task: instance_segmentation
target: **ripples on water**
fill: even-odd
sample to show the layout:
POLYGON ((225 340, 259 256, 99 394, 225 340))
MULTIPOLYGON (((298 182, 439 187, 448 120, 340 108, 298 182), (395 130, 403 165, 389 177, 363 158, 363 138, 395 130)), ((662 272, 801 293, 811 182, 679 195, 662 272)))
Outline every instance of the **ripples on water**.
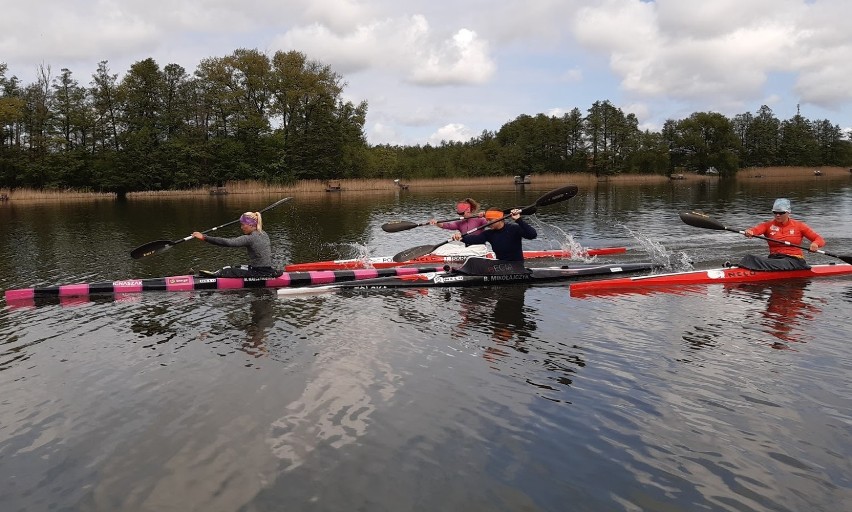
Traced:
MULTIPOLYGON (((852 489, 852 381, 845 333, 852 297, 852 282, 845 278, 765 285, 692 287, 677 293, 625 294, 575 299, 562 286, 339 293, 283 299, 267 291, 135 295, 0 311, 0 500, 8 510, 344 510, 844 510, 852 489)), ((219 255, 203 246, 176 248, 155 261, 125 261, 125 245, 84 238, 56 270, 28 262, 0 278, 3 287, 165 273, 219 255), (114 250, 115 269, 94 261, 99 243, 103 254, 114 250)), ((609 230, 590 239, 580 227, 577 240, 638 240, 657 228, 677 226, 673 235, 658 238, 664 254, 685 251, 697 264, 737 257, 743 243, 735 234, 701 235, 644 212, 641 229, 627 235, 612 219, 609 230)), ((413 232, 402 241, 376 238, 381 256, 403 246, 442 241, 436 231, 413 232)), ((830 221, 824 230, 834 239, 849 240, 830 221)), ((599 224, 595 217, 581 217, 576 225, 599 224)), ((845 198, 831 208, 849 208, 845 198)))

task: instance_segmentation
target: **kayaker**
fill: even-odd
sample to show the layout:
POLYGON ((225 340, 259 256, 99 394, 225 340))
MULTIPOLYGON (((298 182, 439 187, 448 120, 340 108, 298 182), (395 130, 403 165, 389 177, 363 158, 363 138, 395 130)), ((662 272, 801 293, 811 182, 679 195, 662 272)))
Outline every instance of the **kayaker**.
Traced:
MULTIPOLYGON (((490 225, 490 229, 478 233, 463 235, 457 233, 452 237, 456 240, 460 240, 468 245, 489 243, 498 260, 520 262, 524 261, 522 243, 522 239, 532 240, 538 236, 536 230, 521 218, 522 209, 512 209, 510 215, 515 222, 511 224, 506 223, 504 219, 490 225)), ((505 214, 500 209, 490 209, 484 213, 487 222, 504 218, 505 214)))
POLYGON ((761 271, 809 269, 800 246, 804 237, 810 241, 809 251, 814 252, 825 245, 825 240, 804 222, 791 218, 791 203, 789 199, 779 198, 774 201, 772 210, 774 218, 744 231, 745 237, 762 236, 783 242, 789 242, 790 246, 784 243, 768 242, 769 250, 769 257, 749 255, 744 256, 738 265, 748 269, 761 271))
MULTIPOLYGON (((467 198, 456 204, 456 213, 463 218, 457 221, 443 222, 439 222, 434 219, 429 219, 429 224, 437 226, 443 229, 452 230, 456 230, 465 233, 473 230, 488 222, 484 217, 484 212, 477 212, 480 206, 478 202, 471 198, 467 198)), ((478 230, 474 233, 478 234, 482 232, 478 230)))
MULTIPOLYGON (((484 217, 485 213, 478 211, 480 207, 479 203, 471 198, 466 198, 456 204, 456 213, 463 218, 455 221, 443 222, 439 222, 434 219, 429 219, 429 224, 448 230, 454 230, 464 233, 475 230, 474 233, 481 234, 483 230, 475 229, 487 223, 487 221, 484 217)), ((487 248, 483 245, 474 245, 467 247, 457 244, 447 244, 440 247, 434 254, 444 256, 481 256, 487 254, 487 248)))
POLYGON ((226 238, 209 236, 199 232, 193 232, 192 236, 196 238, 218 246, 231 247, 246 247, 250 263, 243 265, 227 266, 212 274, 218 277, 275 277, 281 273, 275 271, 272 265, 271 244, 268 234, 262 229, 262 218, 260 212, 246 212, 240 216, 240 225, 243 235, 235 238, 226 238))

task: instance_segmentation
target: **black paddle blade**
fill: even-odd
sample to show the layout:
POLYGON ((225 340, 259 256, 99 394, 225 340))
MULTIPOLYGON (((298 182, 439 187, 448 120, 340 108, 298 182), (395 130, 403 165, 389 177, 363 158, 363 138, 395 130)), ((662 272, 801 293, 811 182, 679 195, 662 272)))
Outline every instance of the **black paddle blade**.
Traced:
POLYGON ((402 221, 398 222, 385 223, 381 227, 382 231, 393 233, 408 230, 419 226, 421 225, 408 221, 402 221))
POLYGON ((564 201, 573 197, 578 193, 578 187, 575 185, 569 185, 552 191, 542 196, 536 201, 534 206, 540 207, 549 205, 564 201))
POLYGON ((687 224, 695 227, 718 230, 726 230, 727 228, 722 224, 703 213, 694 211, 690 212, 683 211, 679 213, 679 215, 682 221, 687 224))
POLYGON ((147 243, 132 250, 130 254, 131 258, 138 259, 163 252, 171 248, 175 244, 171 241, 167 240, 160 240, 147 243))
POLYGON ((392 258, 394 262, 405 262, 424 256, 433 252, 438 247, 439 247, 445 244, 443 243, 436 245, 424 245, 410 248, 395 255, 392 258))

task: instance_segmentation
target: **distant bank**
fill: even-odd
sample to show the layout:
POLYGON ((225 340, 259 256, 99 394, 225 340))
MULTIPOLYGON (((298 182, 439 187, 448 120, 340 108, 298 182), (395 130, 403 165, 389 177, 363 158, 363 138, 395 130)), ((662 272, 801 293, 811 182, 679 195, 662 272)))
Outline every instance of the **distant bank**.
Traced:
MULTIPOLYGON (((221 187, 205 187, 187 190, 135 192, 127 194, 128 199, 138 198, 244 194, 317 194, 354 192, 363 193, 388 192, 409 193, 421 190, 456 190, 511 189, 522 186, 537 189, 541 187, 555 187, 570 183, 580 186, 593 186, 600 182, 625 183, 648 183, 667 182, 673 179, 690 181, 717 180, 718 176, 685 173, 673 176, 628 174, 600 177, 590 173, 570 174, 538 174, 528 175, 529 183, 516 184, 513 176, 416 179, 408 180, 401 178, 376 179, 304 180, 291 185, 281 185, 250 181, 230 182, 221 187)), ((842 167, 769 167, 740 169, 735 179, 761 179, 769 181, 852 177, 852 168, 842 167)), ((69 190, 0 189, 1 205, 18 201, 115 199, 116 194, 69 190)))

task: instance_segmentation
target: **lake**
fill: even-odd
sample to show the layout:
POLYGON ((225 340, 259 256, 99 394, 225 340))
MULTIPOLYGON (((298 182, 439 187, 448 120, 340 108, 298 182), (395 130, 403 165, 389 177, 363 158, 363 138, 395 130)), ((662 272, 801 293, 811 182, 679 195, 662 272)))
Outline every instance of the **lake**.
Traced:
MULTIPOLYGON (((835 511, 847 509, 852 495, 852 358, 846 339, 852 302, 852 278, 751 285, 694 287, 682 292, 572 297, 567 285, 417 290, 350 291, 285 298, 267 290, 138 294, 0 310, 0 502, 7 511, 77 510, 82 511, 434 511, 612 511, 835 511)), ((700 209, 730 227, 744 229, 768 218, 775 197, 791 197, 794 217, 807 222, 827 239, 830 253, 852 254, 852 181, 815 178, 793 182, 733 181, 679 182, 652 185, 601 183, 564 202, 543 208, 530 220, 540 234, 524 248, 626 246, 625 255, 601 257, 597 261, 654 261, 675 269, 712 267, 749 253, 766 254, 766 242, 682 224, 678 211, 700 209)), ((278 195, 231 195, 195 198, 0 204, 0 289, 181 274, 241 262, 244 253, 191 240, 158 255, 133 261, 128 251, 150 240, 175 240, 276 202, 278 195)), ((363 256, 388 256, 412 246, 442 242, 451 232, 428 226, 391 234, 379 229, 387 221, 452 217, 455 202, 468 194, 409 190, 374 194, 333 193, 299 196, 263 215, 277 264, 363 256)), ((532 185, 469 192, 485 206, 527 206, 551 188, 532 185)), ((810 263, 837 261, 823 255, 808 255, 810 263)), ((218 234, 237 236, 233 225, 218 234)))

